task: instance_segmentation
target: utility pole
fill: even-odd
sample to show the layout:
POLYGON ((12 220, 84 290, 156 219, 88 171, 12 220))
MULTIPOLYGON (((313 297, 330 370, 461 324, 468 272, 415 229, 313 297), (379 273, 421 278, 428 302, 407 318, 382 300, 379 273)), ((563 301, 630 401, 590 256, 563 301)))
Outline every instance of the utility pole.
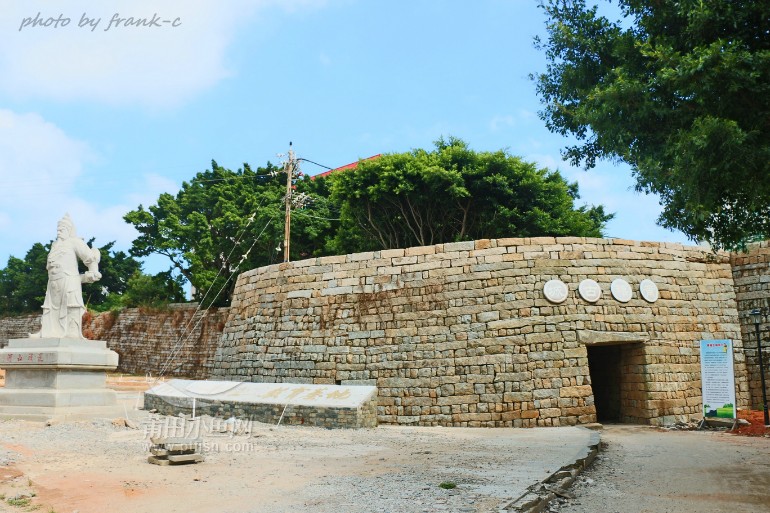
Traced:
POLYGON ((292 181, 296 162, 291 141, 289 145, 288 159, 285 163, 285 168, 287 175, 286 193, 285 202, 285 224, 284 247, 284 262, 290 262, 290 233, 292 190, 292 181))

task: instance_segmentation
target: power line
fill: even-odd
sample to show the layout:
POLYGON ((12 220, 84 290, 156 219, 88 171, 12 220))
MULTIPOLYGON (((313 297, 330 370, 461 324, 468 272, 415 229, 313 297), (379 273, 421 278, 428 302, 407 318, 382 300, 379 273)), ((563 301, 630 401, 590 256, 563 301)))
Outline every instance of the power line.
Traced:
MULTIPOLYGON (((193 322, 197 313, 201 311, 203 305, 210 292, 212 292, 214 286, 217 279, 221 273, 222 269, 221 267, 218 273, 199 303, 185 327, 182 333, 161 367, 156 382, 164 375, 176 355, 186 344, 193 332, 203 320, 203 316, 200 316, 191 329, 190 326, 193 322)), ((236 276, 241 264, 244 262, 252 250, 274 218, 271 217, 254 240, 249 248, 241 257, 238 263, 216 293, 210 304, 213 304, 231 280, 236 276)), ((249 222, 243 229, 241 234, 235 242, 228 256, 232 255, 235 248, 246 233, 247 228, 254 220, 256 216, 256 212, 249 217, 249 222)), ((210 306, 204 310, 208 311, 210 306)))
POLYGON ((294 215, 298 215, 316 219, 324 220, 337 221, 342 220, 339 218, 326 218, 328 217, 315 216, 307 213, 303 211, 296 211, 294 215))
POLYGON ((296 159, 299 161, 305 161, 323 168, 330 170, 335 169, 310 160, 309 159, 301 158, 296 159))

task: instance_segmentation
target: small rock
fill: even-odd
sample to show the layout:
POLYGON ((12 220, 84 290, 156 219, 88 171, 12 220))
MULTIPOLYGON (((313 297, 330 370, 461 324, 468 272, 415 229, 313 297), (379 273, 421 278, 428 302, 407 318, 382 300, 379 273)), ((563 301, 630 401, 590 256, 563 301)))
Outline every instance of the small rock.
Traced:
POLYGON ((571 499, 575 499, 576 495, 562 488, 555 486, 549 485, 544 486, 545 490, 551 492, 560 497, 571 499))

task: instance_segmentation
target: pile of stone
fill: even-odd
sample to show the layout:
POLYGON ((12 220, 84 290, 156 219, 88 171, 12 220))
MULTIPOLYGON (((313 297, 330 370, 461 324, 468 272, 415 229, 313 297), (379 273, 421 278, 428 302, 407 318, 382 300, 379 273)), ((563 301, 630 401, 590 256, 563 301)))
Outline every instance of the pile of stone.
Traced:
POLYGON ((152 445, 150 449, 151 454, 148 458, 149 463, 157 465, 174 465, 198 463, 203 461, 203 456, 201 453, 202 441, 198 439, 162 437, 151 437, 152 445))

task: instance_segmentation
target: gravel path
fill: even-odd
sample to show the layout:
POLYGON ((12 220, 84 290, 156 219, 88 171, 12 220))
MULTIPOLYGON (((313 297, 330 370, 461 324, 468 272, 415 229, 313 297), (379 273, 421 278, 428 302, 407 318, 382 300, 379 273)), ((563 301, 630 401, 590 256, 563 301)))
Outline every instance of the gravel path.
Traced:
MULTIPOLYGON (((141 429, 128 429, 106 420, 51 425, 14 421, 0 422, 0 492, 8 498, 35 494, 30 503, 46 513, 199 512, 322 512, 335 513, 398 512, 410 513, 495 511, 564 465, 574 462, 594 439, 595 434, 583 428, 512 429, 384 427, 361 430, 341 430, 245 423, 229 426, 205 417, 200 421, 200 431, 194 430, 188 420, 131 412, 141 429), (201 464, 171 467, 148 465, 149 434, 202 436, 206 460, 201 464), (441 483, 457 485, 451 489, 440 488, 441 483), (179 427, 191 433, 172 432, 179 427)), ((20 512, 25 509, 10 506, 0 501, 0 511, 20 512)))
POLYGON ((685 513, 770 512, 770 439, 762 437, 741 437, 718 431, 664 431, 647 426, 606 426, 602 432, 602 450, 592 466, 581 475, 570 491, 576 495, 575 499, 560 499, 551 503, 547 511, 555 513, 661 513, 668 512, 685 513))
MULTIPOLYGON (((173 433, 167 429, 191 429, 190 421, 127 410, 140 429, 130 429, 107 420, 46 425, 16 421, 0 421, 0 495, 0 512, 17 513, 36 510, 48 513, 236 512, 307 512, 352 513, 375 512, 495 512, 526 489, 577 458, 591 440, 583 428, 489 429, 381 427, 373 430, 332 430, 259 424, 226 426, 209 418, 202 419, 199 433, 173 433), (157 467, 146 462, 150 434, 161 434, 162 429, 169 435, 200 435, 205 442, 206 460, 203 464, 179 467, 157 467), (8 499, 33 496, 28 506, 9 506, 8 499), (441 489, 440 483, 455 483, 455 489, 441 489)), ((547 506, 550 513, 675 513, 770 512, 770 438, 740 437, 716 431, 667 431, 641 426, 606 426, 601 433, 603 449, 592 467, 583 473, 569 491, 577 496, 573 499, 558 499, 547 506)))

